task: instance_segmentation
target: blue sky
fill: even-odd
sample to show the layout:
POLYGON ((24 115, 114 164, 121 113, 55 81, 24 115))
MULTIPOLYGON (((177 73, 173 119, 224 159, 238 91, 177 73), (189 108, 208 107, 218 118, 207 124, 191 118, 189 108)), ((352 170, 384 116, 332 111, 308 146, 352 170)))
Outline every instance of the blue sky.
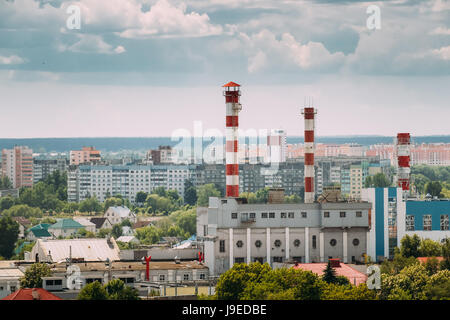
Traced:
POLYGON ((301 135, 303 127, 300 111, 305 96, 313 96, 318 111, 317 135, 373 134, 392 135, 405 130, 415 135, 449 134, 450 102, 450 0, 349 1, 185 0, 92 0, 70 1, 0 0, 0 107, 2 114, 0 137, 143 136, 169 136, 180 127, 193 131, 193 121, 203 121, 203 129, 214 128, 223 129, 225 108, 220 86, 230 80, 242 84, 242 109, 240 123, 243 129, 283 128, 291 135, 301 135), (381 8, 381 30, 370 30, 366 27, 367 7, 374 4, 381 8), (77 30, 66 29, 67 8, 70 4, 81 8, 81 28, 77 30))

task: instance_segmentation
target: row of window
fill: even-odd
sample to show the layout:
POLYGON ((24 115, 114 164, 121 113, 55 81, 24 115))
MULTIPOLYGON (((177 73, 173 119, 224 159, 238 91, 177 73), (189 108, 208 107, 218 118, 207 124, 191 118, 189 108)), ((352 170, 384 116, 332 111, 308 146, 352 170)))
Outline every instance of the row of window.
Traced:
MULTIPOLYGON (((276 218, 276 213, 274 212, 262 212, 261 214, 261 218, 263 219, 270 218, 276 218)), ((294 218, 294 212, 282 212, 280 213, 280 217, 281 219, 288 218, 294 218)), ((256 213, 241 213, 243 219, 248 219, 246 218, 255 219, 256 217, 256 213)), ((230 214, 232 219, 237 219, 238 217, 238 212, 234 212, 230 214)), ((346 213, 347 212, 343 211, 339 213, 339 214, 341 218, 345 218, 346 217, 346 213)), ((355 215, 357 216, 355 217, 362 217, 362 211, 356 211, 355 215)), ((324 218, 329 218, 330 216, 330 212, 325 211, 327 212, 324 212, 324 218)), ((307 212, 301 212, 301 217, 303 218, 307 218, 307 212)))
MULTIPOLYGON (((443 214, 445 215, 440 215, 440 229, 441 231, 445 231, 449 230, 449 215, 447 214, 443 214)), ((406 215, 406 231, 415 231, 415 216, 413 215, 406 215)), ((430 215, 423 215, 423 231, 431 231, 432 229, 432 216, 430 215)))
MULTIPOLYGON (((220 240, 219 243, 219 250, 221 253, 225 252, 225 240, 220 240)), ((278 239, 274 241, 274 246, 278 248, 282 245, 282 241, 278 239)), ((299 247, 301 243, 300 239, 295 239, 293 242, 294 247, 299 247)), ((256 240, 254 244, 256 248, 260 248, 262 245, 262 241, 260 240, 256 240)), ((351 241, 354 246, 358 246, 360 243, 359 239, 355 238, 351 241)), ((236 243, 236 247, 241 248, 242 248, 244 244, 242 240, 238 240, 236 243)), ((314 250, 316 247, 316 236, 312 236, 312 246, 314 250)), ((337 245, 337 240, 335 239, 331 239, 329 243, 333 247, 337 245)))

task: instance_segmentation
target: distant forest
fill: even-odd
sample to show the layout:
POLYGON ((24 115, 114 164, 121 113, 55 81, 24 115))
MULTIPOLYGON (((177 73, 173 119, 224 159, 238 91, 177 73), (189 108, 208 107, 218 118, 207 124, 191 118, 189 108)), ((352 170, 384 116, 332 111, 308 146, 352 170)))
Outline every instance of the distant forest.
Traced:
MULTIPOLYGON (((172 146, 176 145, 179 141, 172 141, 170 137, 104 137, 94 138, 40 138, 0 139, 0 149, 6 148, 9 149, 17 145, 24 145, 33 149, 33 152, 41 153, 50 152, 65 152, 79 149, 84 146, 94 146, 99 150, 106 152, 133 151, 145 150, 158 148, 159 145, 168 145, 172 146)), ((387 144, 393 143, 395 137, 383 136, 332 136, 328 137, 324 136, 322 137, 316 137, 316 142, 333 144, 356 143, 365 146, 382 143, 387 144)), ((450 143, 450 135, 444 136, 422 136, 412 137, 412 142, 420 144, 423 143, 450 143)), ((288 136, 286 142, 290 144, 297 143, 303 143, 303 136, 288 136)), ((203 143, 208 146, 209 141, 203 143)))

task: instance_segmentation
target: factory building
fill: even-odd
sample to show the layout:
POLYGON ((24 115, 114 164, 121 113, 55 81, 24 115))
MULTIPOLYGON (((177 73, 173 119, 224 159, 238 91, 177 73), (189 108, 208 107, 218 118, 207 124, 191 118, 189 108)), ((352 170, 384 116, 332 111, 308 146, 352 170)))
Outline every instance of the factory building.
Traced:
POLYGON ((212 275, 219 275, 232 267, 234 263, 249 263, 257 261, 270 264, 291 261, 297 261, 303 263, 324 262, 331 258, 338 258, 345 263, 363 261, 367 248, 368 233, 370 225, 370 216, 371 204, 364 202, 350 203, 346 202, 334 203, 286 204, 282 203, 248 204, 243 199, 235 198, 221 198, 211 197, 208 208, 198 208, 197 215, 197 234, 198 240, 203 241, 205 261, 212 275))

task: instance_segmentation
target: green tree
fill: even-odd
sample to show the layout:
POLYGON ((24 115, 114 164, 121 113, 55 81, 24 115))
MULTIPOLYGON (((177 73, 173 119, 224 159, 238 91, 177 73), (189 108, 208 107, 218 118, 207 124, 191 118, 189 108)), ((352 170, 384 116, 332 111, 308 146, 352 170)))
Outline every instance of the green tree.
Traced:
POLYGON ((123 281, 119 279, 115 279, 110 281, 104 286, 108 295, 108 299, 111 300, 139 300, 139 294, 137 290, 137 289, 130 287, 125 285, 123 281))
POLYGON ((421 243, 421 239, 418 235, 414 234, 413 236, 405 235, 401 240, 401 255, 405 257, 411 257, 411 256, 416 258, 420 255, 419 252, 419 247, 421 243))
POLYGON ((438 181, 431 181, 426 184, 425 191, 427 193, 434 197, 440 197, 442 189, 442 186, 440 182, 438 181))
POLYGON ((253 263, 249 265, 240 263, 232 265, 233 267, 221 275, 216 286, 216 297, 220 300, 239 300, 243 295, 245 289, 249 283, 257 283, 261 281, 264 274, 270 272, 271 268, 267 263, 262 265, 259 263, 253 263))
POLYGON ((24 288, 42 288, 42 282, 43 282, 42 278, 51 276, 52 274, 50 267, 45 263, 34 263, 25 271, 24 276, 21 280, 21 287, 24 288))
POLYGON ((123 206, 124 202, 125 201, 121 198, 116 197, 112 197, 106 199, 103 204, 103 211, 105 212, 107 211, 109 207, 123 206))
POLYGON ((323 271, 322 280, 328 283, 336 283, 337 281, 336 272, 332 266, 330 261, 328 261, 327 266, 323 271))
POLYGON ((113 226, 112 229, 111 233, 112 235, 115 239, 119 238, 122 234, 123 230, 121 225, 117 224, 113 226))
POLYGON ((100 229, 97 234, 97 238, 106 238, 110 233, 111 235, 112 229, 107 228, 105 229, 100 229))
POLYGON ((184 196, 184 203, 189 205, 194 206, 197 202, 197 191, 191 180, 187 179, 186 179, 184 183, 184 191, 185 189, 184 196))
POLYGON ((428 275, 432 276, 434 274, 438 272, 439 268, 439 262, 436 257, 430 257, 426 262, 424 266, 428 273, 428 275))
POLYGON ((399 293, 404 297, 410 297, 414 300, 421 300, 426 298, 425 293, 425 288, 429 281, 429 277, 425 268, 422 264, 418 263, 413 265, 406 267, 397 274, 394 275, 382 274, 381 279, 381 297, 384 299, 398 299, 399 293))
POLYGON ((215 184, 206 184, 199 187, 197 193, 198 197, 197 204, 198 206, 207 207, 209 203, 209 197, 220 197, 220 191, 218 191, 214 185, 215 184))
POLYGON ((382 173, 378 173, 373 176, 370 177, 370 176, 366 178, 365 185, 366 188, 371 187, 379 187, 383 188, 388 187, 391 185, 391 181, 382 173))
POLYGON ((349 285, 351 284, 342 285, 331 283, 327 283, 323 285, 323 292, 321 298, 323 300, 375 300, 378 298, 375 290, 369 290, 366 284, 361 284, 357 286, 349 285))
POLYGON ((94 213, 103 211, 103 207, 101 203, 94 197, 89 197, 79 203, 79 208, 78 208, 80 212, 90 212, 88 213, 94 212, 94 213))
POLYGON ((161 187, 158 187, 154 189, 153 188, 152 194, 155 194, 160 196, 161 197, 168 197, 168 195, 166 189, 164 187, 160 186, 161 187))
POLYGON ((11 196, 8 196, 0 198, 0 211, 6 210, 10 208, 15 204, 15 200, 11 196))
POLYGON ((34 208, 27 205, 21 204, 17 205, 15 205, 4 211, 3 210, 3 214, 4 216, 17 217, 22 217, 29 218, 34 217, 41 218, 43 215, 42 210, 39 208, 34 208))
POLYGON ((19 229, 19 224, 10 217, 4 217, 0 219, 0 256, 9 259, 13 255, 13 251, 15 247, 15 244, 18 239, 19 229))
POLYGON ((147 193, 143 191, 139 191, 136 195, 136 200, 135 198, 136 203, 141 204, 143 204, 145 202, 148 195, 147 193))
POLYGON ((441 256, 442 252, 442 247, 440 243, 436 241, 434 241, 430 239, 424 239, 423 241, 422 239, 419 248, 419 256, 424 257, 434 257, 441 256))
POLYGON ((107 291, 104 286, 102 286, 100 282, 96 281, 93 282, 85 285, 80 291, 77 297, 77 300, 108 300, 108 295, 107 291))
POLYGON ((424 292, 425 296, 429 299, 436 300, 450 300, 450 270, 441 270, 431 276, 429 281, 425 287, 424 292))
POLYGON ((13 188, 13 186, 10 180, 7 176, 2 176, 0 179, 0 190, 11 189, 13 188))

